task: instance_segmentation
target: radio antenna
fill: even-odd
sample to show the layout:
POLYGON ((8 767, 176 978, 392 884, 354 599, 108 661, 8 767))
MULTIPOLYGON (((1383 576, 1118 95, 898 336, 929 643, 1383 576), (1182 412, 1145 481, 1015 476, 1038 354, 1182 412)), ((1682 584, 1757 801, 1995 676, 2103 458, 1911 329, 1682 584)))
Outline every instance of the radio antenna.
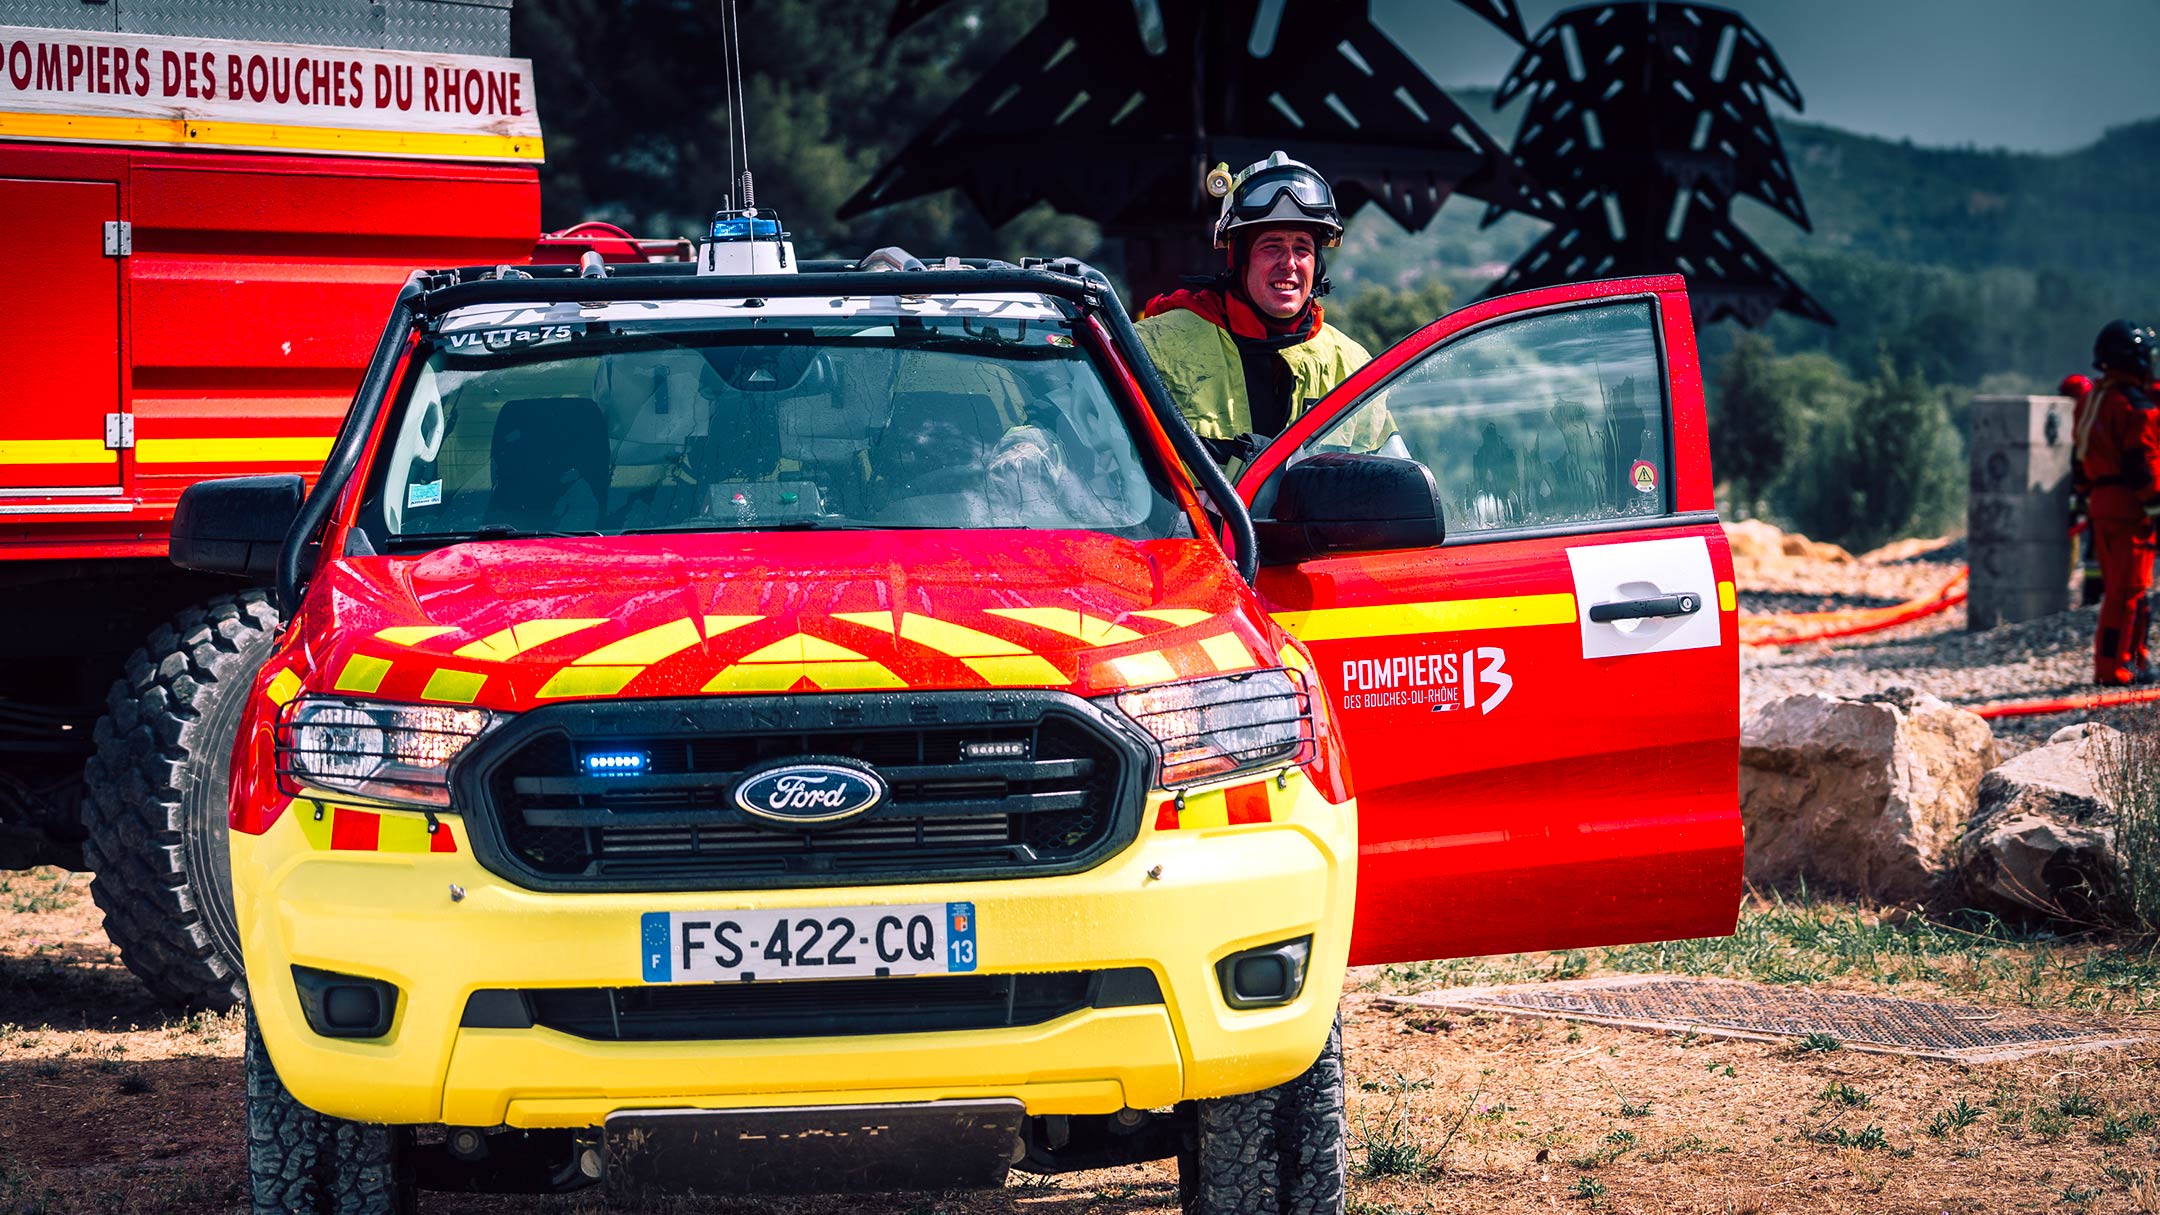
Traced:
MULTIPOLYGON (((727 0, 724 18, 728 32, 727 42, 731 47, 729 74, 733 82, 736 110, 729 123, 741 132, 742 166, 739 182, 741 207, 745 210, 755 209, 750 161, 746 106, 747 81, 743 75, 741 63, 741 41, 737 0, 727 0)), ((731 156, 731 174, 734 168, 731 156)))

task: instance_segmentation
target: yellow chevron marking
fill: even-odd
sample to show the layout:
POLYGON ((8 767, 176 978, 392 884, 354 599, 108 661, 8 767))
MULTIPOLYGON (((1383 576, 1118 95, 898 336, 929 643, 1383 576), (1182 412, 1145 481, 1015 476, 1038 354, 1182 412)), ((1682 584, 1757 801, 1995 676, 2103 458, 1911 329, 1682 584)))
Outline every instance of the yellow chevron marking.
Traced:
POLYGON ((1152 619, 1178 627, 1185 627, 1201 623, 1212 618, 1212 613, 1191 609, 1147 609, 1135 611, 1131 615, 1152 619))
POLYGON ((537 698, 556 698, 582 696, 610 696, 619 692, 628 682, 647 668, 642 665, 587 666, 573 665, 558 669, 535 694, 537 698))
POLYGON ((1278 654, 1278 661, 1284 668, 1295 671, 1304 677, 1308 687, 1317 685, 1316 673, 1301 652, 1293 645, 1285 645, 1278 654))
POLYGON ((330 850, 332 833, 331 809, 309 800, 302 799, 291 802, 285 815, 295 820, 313 850, 323 851, 330 850))
POLYGON ((702 638, 694 621, 683 618, 629 636, 603 646, 573 661, 578 666, 631 665, 645 666, 662 660, 700 643, 702 638))
POLYGON ((1179 678, 1176 670, 1161 651, 1146 651, 1111 660, 1108 665, 1125 684, 1136 687, 1170 682, 1179 678))
POLYGON ((1071 682, 1058 668, 1042 657, 1033 655, 966 658, 961 661, 992 686, 1066 686, 1071 682))
POLYGON ((741 627, 761 621, 765 617, 754 615, 707 615, 702 618, 704 635, 709 639, 741 627))
POLYGON ((833 618, 872 629, 893 636, 896 631, 895 618, 898 613, 891 611, 833 613, 833 618))
POLYGON ((379 630, 374 636, 379 640, 402 646, 411 646, 440 635, 458 631, 454 626, 399 626, 379 630))
POLYGON ((1248 669, 1256 664, 1246 644, 1233 634, 1225 633, 1204 639, 1199 644, 1217 671, 1227 672, 1248 669))
POLYGON ((145 438, 138 441, 135 458, 139 464, 168 463, 263 463, 267 462, 321 465, 335 444, 331 436, 265 437, 176 438, 145 438))
POLYGON ((766 663, 762 664, 739 664, 723 669, 701 689, 706 692, 771 692, 786 691, 804 677, 803 665, 799 663, 766 663))
POLYGON ((392 666, 390 661, 374 656, 356 653, 349 658, 334 684, 335 690, 364 693, 375 693, 392 666))
POLYGON ((1278 613, 1273 617, 1281 626, 1305 642, 1456 632, 1576 623, 1576 600, 1570 592, 1493 598, 1331 608, 1278 613))
POLYGON ((604 618, 565 618, 531 621, 515 625, 468 644, 455 651, 457 657, 503 661, 513 659, 526 651, 562 637, 607 622, 604 618))
POLYGON ((992 608, 988 613, 1063 634, 1091 645, 1105 645, 1139 640, 1142 635, 1132 630, 1072 609, 1054 608, 992 608))
POLYGON ((866 661, 866 656, 831 642, 799 632, 743 656, 739 663, 790 663, 845 661, 866 661))
POLYGON ((1730 581, 1721 581, 1717 584, 1718 600, 1721 611, 1732 612, 1737 609, 1737 601, 1735 584, 1730 581))
POLYGON ((909 614, 901 620, 900 637, 953 657, 966 658, 1027 655, 1030 651, 1010 641, 970 628, 921 615, 909 614))
POLYGON ((472 704, 487 680, 483 674, 443 668, 432 673, 422 692, 422 699, 448 703, 472 704))
POLYGON ((419 816, 382 812, 380 816, 376 851, 387 853, 428 853, 431 849, 425 819, 419 816))
POLYGON ((297 695, 302 686, 301 680, 288 668, 279 672, 266 686, 265 695, 273 704, 281 706, 287 703, 297 695))
POLYGON ((786 691, 800 680, 806 679, 824 691, 897 689, 908 686, 886 667, 874 661, 770 662, 743 662, 723 670, 704 686, 706 692, 786 691))

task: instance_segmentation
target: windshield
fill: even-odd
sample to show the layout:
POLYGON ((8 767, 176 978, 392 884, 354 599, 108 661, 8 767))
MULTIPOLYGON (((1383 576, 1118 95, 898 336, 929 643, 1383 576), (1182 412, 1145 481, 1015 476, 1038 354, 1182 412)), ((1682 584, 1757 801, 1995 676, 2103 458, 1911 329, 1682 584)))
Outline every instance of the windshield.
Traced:
POLYGON ((425 347, 391 414, 360 518, 364 530, 390 551, 474 537, 730 530, 884 528, 1088 529, 1142 540, 1190 533, 1184 516, 1140 454, 1093 361, 1075 343, 1070 322, 1053 314, 1031 318, 873 316, 582 320, 571 305, 560 322, 449 329, 425 347))

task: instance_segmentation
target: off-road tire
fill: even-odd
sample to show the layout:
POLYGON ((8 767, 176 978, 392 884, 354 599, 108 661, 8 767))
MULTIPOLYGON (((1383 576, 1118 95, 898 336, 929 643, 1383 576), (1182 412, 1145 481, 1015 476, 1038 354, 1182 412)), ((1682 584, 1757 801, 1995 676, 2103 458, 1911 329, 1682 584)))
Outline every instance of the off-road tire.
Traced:
POLYGON ((94 732, 96 751, 85 766, 84 857, 93 874, 92 894, 125 965, 161 998, 183 1006, 229 1009, 245 995, 226 841, 229 762, 247 690, 270 649, 278 618, 265 591, 249 590, 189 607, 158 629, 130 656, 94 732))
POLYGON ((1340 1016, 1318 1058, 1306 1072, 1282 1085, 1256 1093, 1199 1101, 1194 1141, 1179 1159, 1180 1199, 1184 1215, 1340 1215, 1345 1210, 1348 1158, 1340 1016))
POLYGON ((407 1215, 415 1209, 415 1189, 405 1162, 405 1129, 333 1118, 305 1107, 289 1094, 273 1067, 250 1008, 244 1050, 249 1173, 252 1215, 407 1215))

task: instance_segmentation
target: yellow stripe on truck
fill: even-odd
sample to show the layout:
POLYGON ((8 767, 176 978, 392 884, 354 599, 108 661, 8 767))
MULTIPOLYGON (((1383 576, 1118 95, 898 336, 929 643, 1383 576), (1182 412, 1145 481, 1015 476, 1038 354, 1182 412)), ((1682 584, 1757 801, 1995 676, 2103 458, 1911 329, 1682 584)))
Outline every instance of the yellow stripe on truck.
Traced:
POLYGON ((192 463, 269 462, 321 464, 327 457, 335 440, 328 436, 288 436, 281 437, 155 438, 140 438, 135 446, 135 458, 139 464, 172 463, 192 463))
POLYGON ((19 440, 0 440, 0 465, 79 464, 112 463, 118 454, 99 440, 56 439, 52 440, 19 440))
POLYGON ((1276 613, 1273 619, 1300 640, 1309 642, 1449 632, 1465 632, 1506 628, 1575 623, 1578 617, 1575 597, 1570 593, 1332 608, 1276 613))
POLYGON ((537 137, 381 130, 202 120, 0 112, 0 139, 20 139, 324 152, 332 154, 536 162, 544 160, 544 142, 537 137))

